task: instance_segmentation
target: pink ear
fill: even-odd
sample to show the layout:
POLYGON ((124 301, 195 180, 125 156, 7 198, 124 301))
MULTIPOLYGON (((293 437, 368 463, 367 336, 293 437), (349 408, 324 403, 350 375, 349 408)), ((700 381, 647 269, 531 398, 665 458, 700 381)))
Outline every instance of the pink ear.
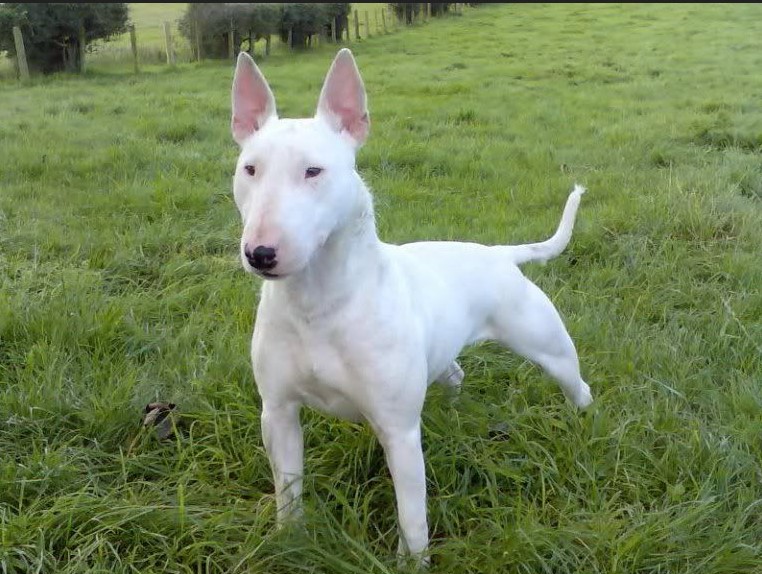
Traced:
POLYGON ((348 133, 355 142, 357 148, 363 144, 368 134, 370 123, 367 107, 365 89, 354 59, 349 49, 344 48, 338 52, 326 77, 318 103, 317 116, 326 120, 336 131, 348 133))
POLYGON ((233 137, 240 146, 245 140, 261 128, 271 118, 277 117, 274 97, 265 79, 251 57, 245 52, 241 52, 238 57, 232 91, 232 113, 231 128, 233 137))

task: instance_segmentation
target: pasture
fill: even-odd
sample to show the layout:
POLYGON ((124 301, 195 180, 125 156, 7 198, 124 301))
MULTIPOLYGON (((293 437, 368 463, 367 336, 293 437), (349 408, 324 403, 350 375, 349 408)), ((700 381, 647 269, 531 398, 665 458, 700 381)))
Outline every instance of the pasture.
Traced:
MULTIPOLYGON (((579 414, 539 369, 490 343, 470 348, 461 357, 466 376, 462 397, 452 405, 440 388, 431 387, 423 415, 433 573, 759 573, 762 560, 762 91, 762 7, 754 4, 507 4, 489 6, 351 45, 368 90, 372 134, 358 157, 358 169, 375 193, 379 235, 388 242, 441 239, 498 243, 538 241, 553 233, 568 192, 576 181, 587 186, 570 246, 558 259, 524 270, 556 303, 578 348, 583 373, 597 400, 590 412, 579 414)), ((86 75, 0 84, 0 572, 396 573, 394 493, 381 449, 370 430, 304 410, 306 460, 304 529, 275 532, 273 486, 259 431, 259 407, 247 354, 259 284, 239 267, 240 223, 230 187, 237 150, 229 134, 231 62, 149 67, 136 76, 125 66, 92 65, 86 75), (144 405, 154 400, 177 402, 183 425, 181 438, 164 444, 139 424, 144 405)), ((335 47, 322 46, 298 55, 278 52, 260 64, 274 91, 281 118, 311 114, 335 47)))

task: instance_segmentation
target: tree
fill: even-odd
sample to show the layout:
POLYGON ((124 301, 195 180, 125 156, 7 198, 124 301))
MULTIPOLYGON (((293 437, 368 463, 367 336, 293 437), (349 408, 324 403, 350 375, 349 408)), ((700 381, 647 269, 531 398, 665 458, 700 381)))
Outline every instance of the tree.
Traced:
MULTIPOLYGON (((189 3, 186 12, 179 22, 178 28, 181 34, 189 39, 195 57, 200 57, 197 53, 197 40, 195 36, 200 31, 200 48, 205 58, 222 59, 228 56, 228 38, 231 28, 231 21, 235 4, 217 3, 189 3), (197 25, 199 29, 197 33, 196 29, 197 25)), ((236 34, 237 38, 233 38, 236 46, 240 43, 240 34, 236 34)))
POLYGON ((245 32, 249 41, 248 51, 252 52, 252 47, 251 43, 263 38, 266 39, 269 48, 270 38, 272 34, 276 33, 281 15, 281 9, 277 4, 267 3, 253 3, 249 4, 239 4, 236 20, 236 26, 240 29, 242 34, 245 32))
POLYGON ((26 54, 30 69, 43 73, 50 73, 60 71, 81 71, 83 63, 81 57, 84 51, 93 41, 101 39, 107 40, 127 30, 128 10, 128 3, 5 3, 0 6, 0 51, 5 50, 11 58, 16 56, 12 32, 13 26, 19 26, 23 33, 26 54))
POLYGON ((306 47, 309 38, 313 35, 319 34, 326 23, 327 17, 323 4, 311 3, 288 3, 282 5, 282 14, 280 24, 280 36, 282 41, 286 42, 291 32, 291 47, 306 47))
MULTIPOLYGON (((204 57, 214 59, 223 59, 228 57, 230 31, 234 34, 233 44, 237 53, 243 39, 249 39, 253 42, 263 38, 268 41, 272 34, 277 33, 281 16, 280 4, 266 3, 190 3, 185 13, 179 22, 179 32, 190 41, 194 57, 199 58, 197 51, 199 46, 204 57)), ((250 44, 247 48, 251 50, 250 44)))
MULTIPOLYGON (((233 45, 236 53, 245 39, 257 40, 261 38, 269 39, 272 34, 278 34, 285 43, 291 37, 291 47, 304 47, 308 45, 311 37, 321 33, 331 39, 335 27, 337 39, 341 37, 347 28, 350 5, 345 3, 190 3, 179 25, 180 32, 189 39, 195 55, 198 43, 205 58, 228 58, 230 33, 233 33, 233 45)), ((250 42, 246 49, 251 50, 250 42)))
POLYGON ((422 3, 389 3, 393 10, 398 20, 403 21, 408 25, 412 24, 415 17, 417 17, 422 10, 422 3))
POLYGON ((349 17, 351 10, 351 5, 348 3, 323 3, 324 11, 324 30, 326 37, 333 38, 334 26, 336 29, 336 38, 339 39, 343 38, 345 32, 349 26, 349 17))
POLYGON ((431 3, 430 9, 432 16, 440 16, 445 13, 449 12, 452 3, 431 3))

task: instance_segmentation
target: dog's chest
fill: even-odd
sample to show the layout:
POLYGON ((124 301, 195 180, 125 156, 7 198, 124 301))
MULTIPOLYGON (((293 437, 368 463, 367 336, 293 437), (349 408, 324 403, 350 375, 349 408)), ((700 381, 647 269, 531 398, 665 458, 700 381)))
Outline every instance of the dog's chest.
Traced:
POLYGON ((324 412, 346 419, 357 421, 362 420, 363 402, 366 396, 363 390, 363 382, 353 359, 352 344, 343 337, 324 332, 305 329, 299 335, 301 341, 299 357, 300 370, 304 375, 299 383, 298 392, 305 404, 324 412))

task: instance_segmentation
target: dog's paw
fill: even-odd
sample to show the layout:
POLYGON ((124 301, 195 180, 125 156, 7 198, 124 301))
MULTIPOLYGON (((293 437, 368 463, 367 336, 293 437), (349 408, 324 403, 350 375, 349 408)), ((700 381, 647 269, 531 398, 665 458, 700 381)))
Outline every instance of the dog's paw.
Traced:
POLYGON ((589 385, 585 383, 581 383, 577 390, 576 395, 572 400, 579 409, 584 410, 588 408, 592 404, 593 400, 589 385))
POLYGON ((411 554, 404 552, 398 552, 397 557, 397 568, 402 571, 428 571, 431 563, 430 555, 426 554, 411 554))

